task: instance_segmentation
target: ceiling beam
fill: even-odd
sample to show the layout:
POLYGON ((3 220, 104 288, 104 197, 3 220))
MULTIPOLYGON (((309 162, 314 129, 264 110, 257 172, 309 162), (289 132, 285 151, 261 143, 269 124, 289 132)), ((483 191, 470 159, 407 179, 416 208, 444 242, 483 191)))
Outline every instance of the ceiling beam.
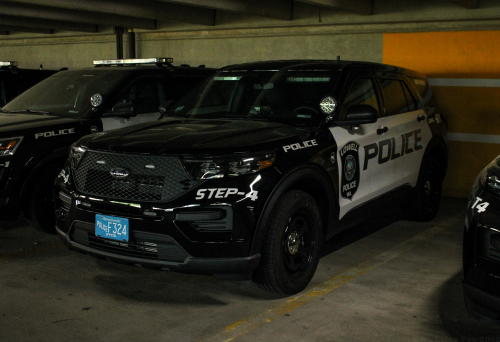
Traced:
MULTIPOLYGON (((215 25, 215 11, 210 9, 187 6, 182 4, 168 3, 163 1, 149 0, 47 0, 6 0, 1 2, 46 6, 64 9, 68 9, 82 11, 106 13, 108 14, 166 21, 183 22, 195 24, 210 25, 215 25)), ((124 27, 137 28, 141 27, 128 25, 124 27)))
POLYGON ((237 12, 283 20, 291 20, 292 16, 293 0, 271 0, 273 1, 265 0, 159 0, 163 2, 175 3, 192 6, 196 6, 225 11, 237 12))
POLYGON ((14 16, 51 20, 66 21, 79 23, 105 25, 129 27, 135 28, 154 29, 156 28, 156 21, 151 19, 147 19, 124 16, 120 16, 101 13, 63 9, 59 9, 43 6, 34 6, 5 1, 0 1, 0 15, 14 16))
POLYGON ((446 0, 449 2, 458 5, 467 9, 475 9, 479 8, 479 0, 446 0))
POLYGON ((8 32, 13 31, 24 32, 33 33, 50 34, 54 34, 53 30, 49 29, 37 29, 29 27, 15 26, 6 25, 5 26, 3 22, 0 26, 0 31, 6 31, 8 32))
POLYGON ((7 26, 14 26, 28 28, 47 30, 60 30, 69 31, 88 32, 90 33, 97 32, 97 25, 85 24, 72 22, 52 20, 47 20, 32 18, 9 16, 4 15, 0 15, 0 25, 7 26))
POLYGON ((356 13, 362 15, 373 15, 373 0, 296 0, 294 1, 325 7, 341 9, 356 13))

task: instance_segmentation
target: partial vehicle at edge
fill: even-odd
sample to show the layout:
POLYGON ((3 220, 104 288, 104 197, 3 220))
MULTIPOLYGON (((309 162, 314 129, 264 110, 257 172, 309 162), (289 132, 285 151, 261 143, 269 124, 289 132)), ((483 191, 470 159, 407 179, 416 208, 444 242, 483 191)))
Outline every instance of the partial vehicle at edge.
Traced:
POLYGON ((466 308, 470 315, 482 321, 500 323, 500 156, 498 156, 480 172, 473 185, 467 207, 467 213, 464 226, 463 251, 463 277, 462 281, 466 308))
POLYGON ((51 76, 23 93, 3 107, 0 112, 0 220, 18 217, 21 211, 30 224, 38 230, 54 233, 54 206, 52 186, 54 180, 61 170, 67 158, 70 145, 87 134, 132 126, 137 124, 156 120, 160 117, 159 108, 165 102, 176 100, 216 70, 202 67, 172 66, 173 58, 154 58, 150 59, 116 60, 94 60, 95 67, 60 72, 51 76))

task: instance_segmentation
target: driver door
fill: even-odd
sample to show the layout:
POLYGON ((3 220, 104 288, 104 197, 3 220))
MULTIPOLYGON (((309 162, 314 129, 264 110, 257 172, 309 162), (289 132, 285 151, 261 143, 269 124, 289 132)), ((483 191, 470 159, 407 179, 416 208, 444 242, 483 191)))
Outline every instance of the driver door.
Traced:
POLYGON ((340 119, 344 118, 348 108, 353 105, 363 104, 372 106, 379 112, 378 122, 360 125, 357 129, 347 126, 338 126, 329 128, 337 144, 337 158, 339 174, 339 190, 338 201, 340 209, 339 214, 339 219, 354 208, 367 202, 381 194, 384 190, 385 185, 390 178, 384 167, 375 160, 368 160, 376 150, 372 147, 385 137, 390 130, 381 113, 381 98, 374 78, 371 72, 364 70, 355 70, 350 72, 340 98, 340 119))

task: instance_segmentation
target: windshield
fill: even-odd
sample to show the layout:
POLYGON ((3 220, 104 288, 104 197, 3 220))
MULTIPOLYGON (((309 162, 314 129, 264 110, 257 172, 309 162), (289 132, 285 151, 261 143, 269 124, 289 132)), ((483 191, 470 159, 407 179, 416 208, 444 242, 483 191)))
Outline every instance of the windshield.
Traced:
POLYGON ((320 102, 323 97, 332 94, 336 80, 335 73, 328 71, 252 71, 250 72, 219 72, 196 88, 178 102, 166 113, 167 117, 203 118, 212 119, 238 119, 272 121, 305 126, 315 126, 323 122, 326 116, 320 111, 320 102))
POLYGON ((63 76, 56 75, 48 78, 29 89, 11 101, 1 109, 4 112, 28 112, 78 118, 82 117, 91 107, 90 99, 93 94, 98 93, 105 96, 117 82, 120 76, 69 75, 63 76))

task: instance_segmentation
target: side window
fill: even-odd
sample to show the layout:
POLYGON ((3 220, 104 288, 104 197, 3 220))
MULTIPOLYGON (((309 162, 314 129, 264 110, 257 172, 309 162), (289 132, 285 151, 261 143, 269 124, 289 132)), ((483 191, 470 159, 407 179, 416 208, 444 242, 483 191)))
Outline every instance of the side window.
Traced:
POLYGON ((0 82, 0 107, 6 104, 7 100, 6 101, 5 84, 4 82, 0 82))
POLYGON ((361 78, 355 80, 351 85, 347 93, 343 103, 342 110, 342 115, 344 115, 346 111, 350 106, 355 105, 364 104, 373 106, 376 110, 380 113, 378 100, 373 80, 368 78, 365 79, 361 78))
POLYGON ((118 102, 123 103, 133 103, 137 114, 159 112, 160 101, 164 96, 163 88, 160 80, 152 79, 141 81, 136 83, 121 95, 118 102))
POLYGON ((434 106, 436 105, 434 99, 432 95, 432 92, 426 79, 418 78, 410 78, 421 97, 422 102, 422 106, 434 106))
POLYGON ((392 115, 408 111, 408 106, 403 88, 403 86, 399 80, 387 79, 379 79, 381 85, 382 91, 384 97, 385 109, 385 115, 392 115))
POLYGON ((408 88, 407 84, 404 82, 402 82, 403 89, 407 102, 409 111, 412 111, 417 109, 417 105, 415 100, 410 91, 408 88))

